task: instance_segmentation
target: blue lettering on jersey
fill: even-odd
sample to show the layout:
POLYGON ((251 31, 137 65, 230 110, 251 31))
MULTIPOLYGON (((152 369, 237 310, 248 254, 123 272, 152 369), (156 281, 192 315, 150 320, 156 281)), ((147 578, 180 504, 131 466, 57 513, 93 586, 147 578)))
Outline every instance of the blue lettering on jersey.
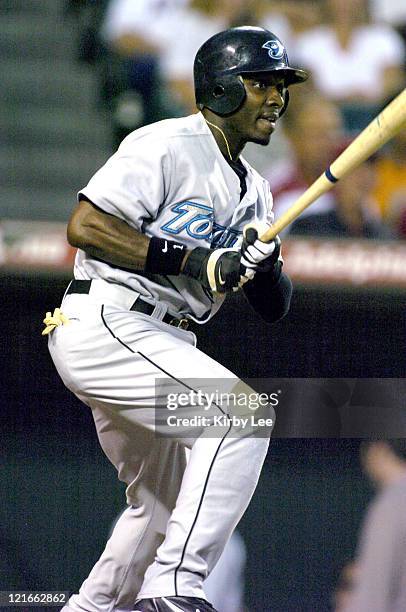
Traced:
POLYGON ((185 229, 189 236, 200 239, 209 238, 211 235, 213 220, 213 209, 207 206, 188 201, 175 205, 171 210, 177 214, 172 219, 161 227, 161 231, 178 236, 185 229))
POLYGON ((190 201, 186 201, 172 207, 172 211, 177 214, 160 228, 165 233, 174 235, 178 235, 185 231, 191 238, 206 240, 210 241, 212 248, 231 248, 236 242, 241 231, 222 226, 213 220, 213 208, 190 201))

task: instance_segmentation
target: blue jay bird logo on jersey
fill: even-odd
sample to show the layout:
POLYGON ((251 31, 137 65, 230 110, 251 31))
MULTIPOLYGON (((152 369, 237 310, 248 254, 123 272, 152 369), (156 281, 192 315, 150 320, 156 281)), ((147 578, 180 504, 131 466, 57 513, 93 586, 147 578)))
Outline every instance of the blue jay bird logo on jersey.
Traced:
POLYGON ((178 235, 185 231, 191 238, 209 241, 211 248, 231 248, 237 241, 241 231, 225 227, 217 223, 213 219, 213 209, 208 206, 189 201, 185 201, 170 208, 176 214, 160 228, 162 232, 173 235, 178 235))
POLYGON ((270 40, 265 43, 262 48, 264 48, 268 50, 268 54, 272 59, 277 60, 282 59, 285 53, 285 49, 281 42, 276 40, 270 40))

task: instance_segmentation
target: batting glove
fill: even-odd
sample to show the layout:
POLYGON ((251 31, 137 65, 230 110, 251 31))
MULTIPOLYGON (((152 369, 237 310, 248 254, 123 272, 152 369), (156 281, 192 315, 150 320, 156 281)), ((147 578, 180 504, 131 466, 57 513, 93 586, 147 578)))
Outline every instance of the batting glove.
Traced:
POLYGON ((241 264, 241 253, 232 249, 220 249, 212 250, 202 247, 198 247, 193 249, 186 260, 182 273, 197 280, 205 287, 213 292, 224 293, 237 290, 246 280, 244 276, 246 270, 241 264))
POLYGON ((266 272, 270 271, 274 268, 278 261, 282 261, 281 256, 281 242, 278 234, 271 242, 263 242, 259 237, 259 230, 262 235, 269 226, 267 225, 263 227, 259 225, 248 225, 244 228, 243 237, 243 242, 241 248, 241 263, 247 270, 246 276, 250 271, 257 272, 266 272))

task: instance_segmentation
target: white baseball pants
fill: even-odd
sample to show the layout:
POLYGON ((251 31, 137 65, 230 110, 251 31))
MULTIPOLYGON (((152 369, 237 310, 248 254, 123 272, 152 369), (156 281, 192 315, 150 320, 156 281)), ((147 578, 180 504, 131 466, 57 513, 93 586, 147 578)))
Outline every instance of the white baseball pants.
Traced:
MULTIPOLYGON (((99 440, 104 452, 117 469, 119 479, 125 482, 128 507, 118 521, 104 551, 78 593, 71 597, 65 609, 80 612, 106 612, 132 609, 135 599, 175 595, 205 598, 202 584, 218 560, 231 534, 244 513, 256 487, 269 443, 270 428, 258 437, 252 428, 236 431, 229 427, 219 427, 215 435, 205 427, 198 438, 192 437, 187 427, 174 438, 157 437, 154 406, 156 379, 173 380, 180 386, 184 380, 200 378, 203 386, 215 380, 227 381, 229 391, 237 385, 248 393, 252 391, 225 368, 196 348, 194 334, 164 323, 153 317, 130 311, 115 296, 102 300, 99 293, 66 295, 61 308, 71 323, 55 329, 50 336, 49 349, 56 367, 66 386, 91 408, 99 440), (190 457, 186 463, 186 448, 190 448, 190 457)), ((190 416, 197 409, 193 406, 181 407, 181 414, 190 416)), ((273 409, 268 407, 268 415, 274 419, 273 409)))

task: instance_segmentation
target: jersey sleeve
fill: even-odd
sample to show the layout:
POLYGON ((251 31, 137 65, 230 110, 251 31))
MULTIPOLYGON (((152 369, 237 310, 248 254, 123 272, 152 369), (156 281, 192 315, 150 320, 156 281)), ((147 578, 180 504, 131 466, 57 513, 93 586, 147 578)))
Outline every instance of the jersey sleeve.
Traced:
POLYGON ((86 187, 79 192, 78 197, 83 197, 89 200, 104 211, 121 219, 137 229, 141 229, 144 221, 153 221, 157 216, 159 210, 166 198, 172 173, 170 152, 164 140, 160 141, 146 137, 137 137, 130 135, 123 142, 116 153, 101 167, 91 179, 86 187))

